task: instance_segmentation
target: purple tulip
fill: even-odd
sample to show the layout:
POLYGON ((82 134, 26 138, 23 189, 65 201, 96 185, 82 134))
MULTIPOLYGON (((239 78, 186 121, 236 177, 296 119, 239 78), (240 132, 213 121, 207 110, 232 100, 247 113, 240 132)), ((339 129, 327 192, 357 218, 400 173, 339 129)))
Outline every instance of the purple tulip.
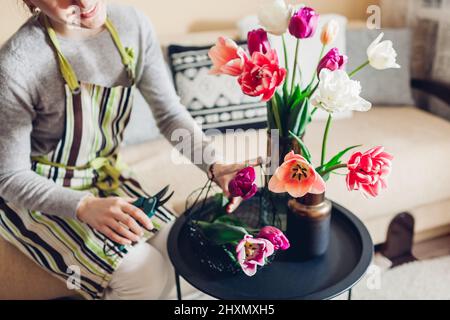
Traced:
POLYGON ((257 186, 254 182, 256 177, 255 170, 253 167, 246 167, 238 172, 234 178, 229 182, 228 188, 231 196, 234 197, 242 197, 244 201, 248 199, 256 194, 257 190, 257 186))
POLYGON ((275 250, 280 250, 278 249, 284 250, 289 249, 290 245, 289 241, 282 231, 275 227, 271 226, 265 226, 260 230, 258 236, 257 234, 257 238, 263 238, 269 240, 274 246, 275 250))
POLYGON ((311 8, 307 7, 303 7, 294 13, 290 21, 289 28, 289 32, 295 37, 299 39, 309 38, 313 36, 317 27, 319 15, 311 8))
POLYGON ((339 70, 343 69, 343 68, 346 63, 348 59, 346 55, 340 55, 338 48, 333 48, 320 60, 317 70, 318 75, 322 69, 328 69, 332 71, 339 70))
POLYGON ((260 29, 253 30, 248 32, 248 40, 247 40, 249 52, 251 56, 254 52, 261 52, 262 54, 266 54, 270 49, 270 44, 268 38, 267 33, 264 29, 260 28, 260 29))

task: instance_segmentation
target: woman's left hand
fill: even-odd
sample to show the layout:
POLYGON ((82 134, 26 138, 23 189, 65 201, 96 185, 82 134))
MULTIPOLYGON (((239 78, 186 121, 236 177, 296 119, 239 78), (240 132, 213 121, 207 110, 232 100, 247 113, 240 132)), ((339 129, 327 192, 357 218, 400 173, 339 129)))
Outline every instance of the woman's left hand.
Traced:
POLYGON ((229 198, 229 202, 226 207, 226 211, 229 213, 233 212, 239 205, 242 201, 242 197, 231 197, 228 187, 229 182, 234 178, 237 172, 248 166, 252 166, 254 167, 259 166, 262 162, 262 158, 258 158, 253 160, 245 161, 241 163, 228 164, 218 163, 214 163, 212 166, 213 179, 223 191, 224 195, 229 198))

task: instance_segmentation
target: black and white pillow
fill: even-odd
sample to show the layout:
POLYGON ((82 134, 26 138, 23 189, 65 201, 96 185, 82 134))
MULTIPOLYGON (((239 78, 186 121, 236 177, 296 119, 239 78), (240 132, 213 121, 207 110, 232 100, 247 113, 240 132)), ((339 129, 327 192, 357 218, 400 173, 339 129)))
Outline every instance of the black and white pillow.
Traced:
POLYGON ((246 129, 252 128, 257 129, 266 127, 267 117, 266 104, 258 97, 250 97, 243 94, 236 77, 221 75, 217 76, 208 74, 212 64, 207 51, 212 47, 191 47, 172 45, 168 47, 168 56, 171 69, 174 79, 175 86, 183 104, 203 130, 216 129, 222 131, 239 128, 246 129))

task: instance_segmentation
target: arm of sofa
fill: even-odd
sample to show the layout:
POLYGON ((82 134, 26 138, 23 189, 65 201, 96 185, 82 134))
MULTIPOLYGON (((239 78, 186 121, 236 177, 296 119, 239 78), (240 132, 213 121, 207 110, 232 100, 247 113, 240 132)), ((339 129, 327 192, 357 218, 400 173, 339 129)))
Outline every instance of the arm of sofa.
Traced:
POLYGON ((444 83, 431 80, 417 79, 411 79, 411 87, 414 89, 419 90, 427 94, 432 95, 438 98, 446 103, 450 108, 450 85, 444 83))

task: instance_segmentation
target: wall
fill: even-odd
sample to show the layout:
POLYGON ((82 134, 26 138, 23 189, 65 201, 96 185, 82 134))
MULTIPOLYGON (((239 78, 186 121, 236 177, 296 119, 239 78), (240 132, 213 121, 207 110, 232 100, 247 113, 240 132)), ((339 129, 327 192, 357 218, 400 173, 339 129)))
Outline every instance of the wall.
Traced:
MULTIPOLYGON (((203 31, 207 29, 226 29, 233 28, 237 20, 246 15, 254 13, 260 0, 113 0, 111 1, 131 4, 143 10, 152 20, 159 34, 164 36, 189 32, 194 31, 203 31)), ((377 4, 379 0, 296 0, 292 0, 291 3, 304 3, 312 6, 321 13, 333 12, 342 14, 346 16, 350 19, 364 19, 366 16, 366 9, 369 4, 377 4)), ((28 15, 27 10, 23 8, 22 0, 2 0, 2 9, 0 13, 0 43, 3 43, 25 20, 28 15)))

